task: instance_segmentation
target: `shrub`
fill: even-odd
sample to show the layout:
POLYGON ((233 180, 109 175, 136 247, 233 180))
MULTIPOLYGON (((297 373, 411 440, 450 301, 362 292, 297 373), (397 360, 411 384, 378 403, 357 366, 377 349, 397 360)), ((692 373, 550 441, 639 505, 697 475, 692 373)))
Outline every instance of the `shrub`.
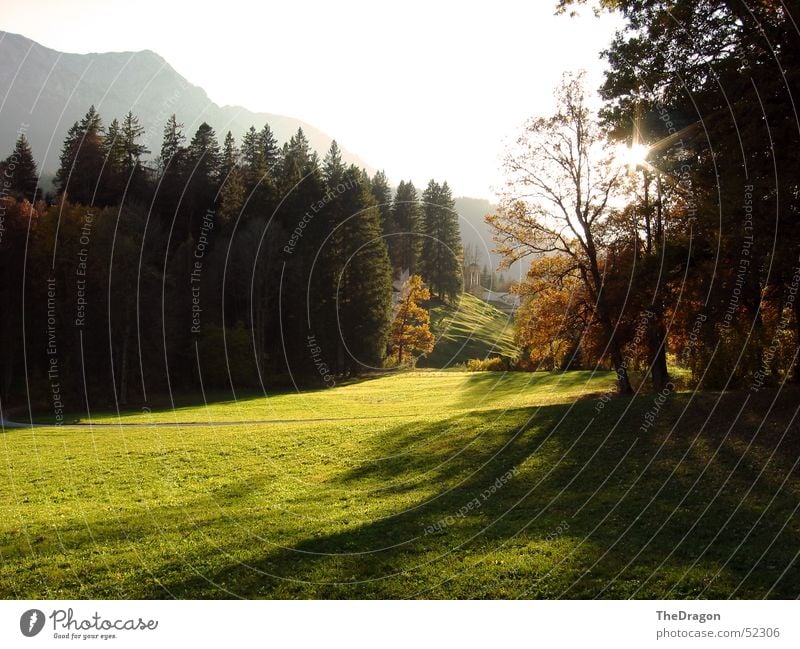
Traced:
POLYGON ((472 359, 468 361, 466 366, 468 371, 508 371, 511 367, 511 363, 509 359, 501 357, 491 357, 484 359, 472 359))

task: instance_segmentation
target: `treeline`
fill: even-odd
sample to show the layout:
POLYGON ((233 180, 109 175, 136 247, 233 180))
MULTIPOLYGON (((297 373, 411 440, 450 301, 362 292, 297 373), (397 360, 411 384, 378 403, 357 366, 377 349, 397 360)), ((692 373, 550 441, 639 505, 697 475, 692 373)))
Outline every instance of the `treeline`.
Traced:
POLYGON ((455 299, 461 288, 461 248, 457 218, 448 184, 431 181, 420 196, 411 182, 401 182, 394 193, 384 173, 372 175, 344 162, 335 141, 321 160, 300 130, 281 146, 267 124, 260 130, 251 127, 238 144, 229 131, 220 144, 213 129, 204 122, 189 140, 174 115, 165 126, 160 151, 149 152, 139 120, 131 113, 105 126, 94 107, 68 131, 56 176, 57 199, 48 204, 38 198, 36 164, 22 132, 11 155, 0 166, 4 183, 0 192, 0 287, 4 313, 0 363, 3 403, 52 403, 54 410, 78 411, 111 403, 146 402, 154 395, 203 389, 262 388, 278 382, 318 382, 383 366, 392 316, 393 278, 406 269, 422 275, 433 293, 441 299, 455 299))
MULTIPOLYGON (((610 140, 641 148, 643 160, 634 159, 625 178, 628 202, 622 207, 583 197, 582 207, 563 231, 540 229, 540 244, 526 250, 540 255, 524 288, 528 300, 520 313, 520 335, 532 367, 612 365, 620 376, 620 388, 625 391, 627 370, 641 369, 659 390, 670 384, 669 366, 690 369, 695 384, 710 388, 746 388, 754 390, 799 378, 798 349, 800 338, 800 131, 795 98, 800 95, 800 44, 796 27, 800 9, 797 2, 706 2, 699 0, 606 0, 589 5, 621 12, 626 22, 604 55, 608 64, 599 125, 610 140)), ((539 219, 525 202, 508 202, 495 220, 509 255, 519 254, 524 246, 525 218, 539 219)), ((574 110, 561 121, 572 126, 583 107, 574 95, 564 104, 574 110)), ((557 146, 549 150, 558 163, 572 164, 557 146)), ((552 124, 542 119, 531 126, 537 137, 552 124)), ((560 0, 560 9, 587 3, 582 0, 560 0)))

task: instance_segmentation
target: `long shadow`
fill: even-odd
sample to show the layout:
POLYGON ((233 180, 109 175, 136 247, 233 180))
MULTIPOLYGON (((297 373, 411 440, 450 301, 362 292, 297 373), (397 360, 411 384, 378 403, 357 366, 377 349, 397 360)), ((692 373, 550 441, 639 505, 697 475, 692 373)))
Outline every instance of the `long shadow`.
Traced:
POLYGON ((490 403, 494 399, 502 397, 526 397, 526 392, 541 390, 543 385, 547 387, 550 394, 557 395, 560 388, 572 390, 586 386, 598 387, 597 378, 608 378, 609 387, 613 387, 613 373, 604 371, 600 372, 584 371, 569 371, 567 372, 508 372, 504 373, 494 372, 474 372, 469 374, 460 390, 460 406, 465 407, 473 406, 478 403, 490 403))
MULTIPOLYGON (((795 561, 800 535, 796 512, 800 504, 800 481, 796 469, 800 451, 795 444, 779 444, 779 431, 790 418, 796 394, 772 412, 773 433, 754 435, 753 421, 744 418, 731 428, 741 400, 735 395, 692 403, 687 417, 680 417, 691 396, 681 394, 664 404, 645 435, 639 427, 653 409, 652 398, 610 401, 599 414, 593 402, 467 415, 432 422, 396 424, 374 434, 360 464, 338 472, 320 486, 319 502, 331 507, 326 521, 298 529, 297 519, 268 517, 255 510, 236 519, 242 534, 226 534, 231 521, 198 518, 209 543, 193 552, 189 571, 176 556, 153 566, 153 577, 132 582, 129 596, 329 598, 459 597, 607 597, 620 598, 765 597, 796 598, 800 593, 800 571, 795 561), (295 531, 291 547, 281 548, 262 539, 280 539, 281 520, 295 531), (354 522, 340 503, 348 495, 366 506, 354 522), (696 441, 695 436, 710 414, 711 419, 696 441)), ((231 481, 224 489, 182 507, 193 512, 222 507, 270 487, 269 474, 231 481)), ((109 541, 120 538, 120 529, 149 529, 140 516, 130 516, 115 524, 96 522, 91 532, 109 541)), ((149 512, 146 518, 175 519, 174 507, 149 512)), ((172 522, 188 535, 194 531, 192 523, 172 522)), ((768 402, 753 402, 752 411, 766 411, 768 402)), ((82 544, 76 529, 73 543, 82 544)))
MULTIPOLYGON (((292 394, 304 394, 322 392, 332 388, 318 383, 302 384, 302 391, 296 390, 287 377, 286 384, 271 386, 266 392, 258 391, 252 388, 237 389, 235 400, 233 393, 228 390, 213 389, 203 394, 199 388, 194 391, 175 393, 171 402, 168 394, 152 395, 147 402, 134 402, 126 404, 121 412, 105 409, 94 409, 92 413, 93 417, 102 418, 112 417, 124 420, 129 417, 140 417, 146 407, 148 413, 157 414, 171 413, 176 409, 228 404, 240 406, 261 399, 292 394)), ((339 379, 335 387, 343 387, 364 383, 386 377, 388 372, 374 372, 372 373, 339 379)), ((44 414, 44 405, 42 409, 34 412, 33 422, 37 424, 53 424, 52 413, 44 414)), ((65 420, 68 424, 86 421, 86 411, 66 413, 65 420)), ((17 407, 17 416, 19 421, 27 421, 28 413, 17 407)))
MULTIPOLYGON (((797 597, 800 592, 800 575, 794 559, 800 536, 794 513, 798 507, 797 476, 790 476, 794 490, 777 489, 786 472, 763 468, 730 447, 753 431, 735 429, 729 441, 719 437, 720 452, 697 452, 687 431, 669 433, 688 397, 679 397, 669 405, 649 437, 634 434, 653 402, 647 398, 634 403, 623 417, 623 402, 615 403, 588 427, 595 413, 592 404, 578 403, 565 420, 563 405, 513 413, 481 431, 470 418, 422 426, 400 426, 375 439, 375 451, 394 456, 374 460, 340 476, 341 485, 372 483, 379 492, 409 492, 404 482, 437 486, 425 497, 390 515, 333 534, 307 539, 290 549, 253 556, 247 565, 227 565, 212 576, 242 596, 271 597, 513 596, 616 597, 797 597), (481 495, 509 471, 517 473, 486 499, 481 495), (550 562, 540 560, 550 545, 558 549, 550 562), (500 568, 481 557, 503 556, 500 568), (509 591, 509 574, 517 575, 509 591), (461 433, 446 434, 448 425, 461 433), (464 558, 478 556, 467 565, 464 558)), ((723 404, 712 421, 713 431, 727 430, 733 404, 723 404)), ((169 585, 176 592, 204 592, 201 582, 190 580, 169 585)))

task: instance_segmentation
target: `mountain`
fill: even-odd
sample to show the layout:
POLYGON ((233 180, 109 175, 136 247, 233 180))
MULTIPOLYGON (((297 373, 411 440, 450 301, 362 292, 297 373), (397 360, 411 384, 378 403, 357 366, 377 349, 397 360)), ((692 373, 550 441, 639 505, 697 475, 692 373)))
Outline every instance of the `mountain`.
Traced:
MULTIPOLYGON (((52 174, 57 169, 60 150, 68 128, 94 104, 107 125, 114 117, 120 118, 130 110, 138 116, 146 131, 144 141, 154 156, 160 147, 162 129, 169 116, 174 113, 183 125, 188 140, 204 120, 214 128, 220 141, 229 129, 239 142, 243 133, 252 125, 259 129, 268 122, 279 142, 287 141, 301 126, 313 148, 322 155, 328 149, 332 138, 315 127, 290 117, 266 113, 256 113, 239 106, 220 106, 211 101, 203 89, 190 83, 157 54, 151 51, 74 54, 54 51, 20 35, 0 31, 0 88, 5 89, 0 95, 0 156, 5 157, 11 150, 20 130, 25 131, 42 174, 52 174)), ((344 160, 374 171, 354 154, 343 151, 344 160)))
MULTIPOLYGON (((492 252, 495 246, 491 230, 484 217, 497 208, 486 199, 464 197, 456 197, 455 202, 455 209, 458 214, 462 241, 465 246, 477 246, 480 266, 486 265, 496 269, 501 261, 500 255, 492 252)), ((514 263, 508 270, 503 271, 508 279, 518 280, 524 277, 530 264, 528 260, 523 260, 514 263)))

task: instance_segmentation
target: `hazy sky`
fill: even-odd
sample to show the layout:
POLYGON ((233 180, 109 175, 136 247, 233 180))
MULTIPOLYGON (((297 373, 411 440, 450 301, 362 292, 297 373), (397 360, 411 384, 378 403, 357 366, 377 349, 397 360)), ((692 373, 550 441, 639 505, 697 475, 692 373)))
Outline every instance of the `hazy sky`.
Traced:
POLYGON ((0 15, 0 28, 25 35, 53 49, 77 53, 150 49, 156 51, 191 82, 204 88, 214 102, 297 117, 318 127, 373 166, 385 169, 392 182, 410 178, 419 186, 432 177, 450 182, 455 194, 490 197, 490 187, 499 181, 499 154, 525 118, 550 109, 552 90, 564 70, 587 69, 594 89, 603 77, 599 53, 609 42, 618 21, 611 17, 597 19, 588 10, 582 18, 554 17, 555 0, 498 1, 475 3, 407 0, 403 2, 247 2, 240 0, 208 3, 155 0, 30 0, 8 2, 0 15))

